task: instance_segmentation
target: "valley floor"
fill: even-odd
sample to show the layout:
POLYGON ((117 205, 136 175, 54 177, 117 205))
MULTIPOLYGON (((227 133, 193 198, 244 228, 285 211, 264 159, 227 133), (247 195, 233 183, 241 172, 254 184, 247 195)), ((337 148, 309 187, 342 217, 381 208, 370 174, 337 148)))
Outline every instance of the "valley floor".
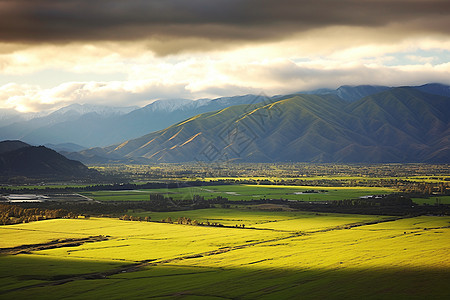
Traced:
MULTIPOLYGON (((58 238, 61 243, 49 248, 29 248, 29 253, 0 255, 0 299, 173 299, 362 299, 445 299, 450 293, 450 217, 423 216, 419 217, 397 217, 286 212, 268 212, 233 209, 197 210, 205 215, 190 216, 187 211, 185 217, 220 219, 228 225, 237 224, 238 228, 181 225, 152 222, 124 221, 104 218, 49 220, 17 225, 0 226, 0 249, 54 242, 58 238), (68 239, 84 241, 76 245, 64 244, 68 239)), ((155 220, 163 216, 154 215, 155 220)))

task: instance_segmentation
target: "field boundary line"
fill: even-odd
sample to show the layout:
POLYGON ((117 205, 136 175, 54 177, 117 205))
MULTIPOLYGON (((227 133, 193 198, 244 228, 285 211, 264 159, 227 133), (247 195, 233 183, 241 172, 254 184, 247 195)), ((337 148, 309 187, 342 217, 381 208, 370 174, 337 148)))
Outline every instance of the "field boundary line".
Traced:
POLYGON ((24 254, 28 254, 33 251, 37 251, 57 248, 68 247, 74 247, 79 246, 85 243, 104 241, 109 239, 108 237, 100 235, 96 236, 92 236, 85 238, 79 238, 59 239, 55 240, 45 243, 34 244, 22 245, 14 247, 0 248, 0 255, 11 255, 24 254))

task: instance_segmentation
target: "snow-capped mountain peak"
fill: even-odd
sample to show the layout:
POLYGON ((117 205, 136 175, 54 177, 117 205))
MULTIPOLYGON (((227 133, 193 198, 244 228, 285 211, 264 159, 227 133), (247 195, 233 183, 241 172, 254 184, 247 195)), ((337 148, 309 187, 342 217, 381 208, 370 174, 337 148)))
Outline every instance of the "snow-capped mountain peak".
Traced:
POLYGON ((99 115, 103 116, 120 115, 128 113, 140 107, 135 106, 125 107, 104 106, 102 105, 82 104, 75 103, 70 105, 63 107, 52 113, 52 115, 70 114, 77 115, 82 115, 90 113, 96 113, 99 115))

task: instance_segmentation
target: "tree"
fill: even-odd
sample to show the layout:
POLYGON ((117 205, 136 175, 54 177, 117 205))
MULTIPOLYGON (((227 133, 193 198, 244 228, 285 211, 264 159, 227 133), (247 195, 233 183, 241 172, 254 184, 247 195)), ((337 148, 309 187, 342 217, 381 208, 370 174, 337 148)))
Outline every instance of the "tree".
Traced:
POLYGON ((172 217, 167 217, 167 218, 162 220, 162 222, 167 223, 173 223, 172 219, 170 218, 172 217))

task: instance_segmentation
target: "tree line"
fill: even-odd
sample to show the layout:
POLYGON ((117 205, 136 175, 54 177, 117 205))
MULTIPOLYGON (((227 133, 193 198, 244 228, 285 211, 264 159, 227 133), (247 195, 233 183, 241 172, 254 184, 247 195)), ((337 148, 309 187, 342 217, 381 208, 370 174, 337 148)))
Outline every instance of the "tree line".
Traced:
POLYGON ((0 224, 5 225, 15 224, 20 223, 25 223, 42 220, 48 219, 65 218, 78 218, 78 215, 71 212, 65 209, 58 209, 32 208, 24 208, 16 205, 0 204, 0 224))
POLYGON ((37 193, 41 194, 58 193, 80 192, 85 191, 120 191, 125 190, 148 189, 169 189, 200 186, 207 186, 228 185, 233 184, 232 181, 226 180, 204 181, 197 180, 193 181, 167 182, 148 182, 143 184, 125 183, 100 184, 81 186, 72 186, 54 187, 48 186, 40 188, 31 187, 27 188, 22 187, 20 188, 0 186, 0 194, 7 194, 18 193, 22 194, 37 193))
MULTIPOLYGON (((245 228, 245 224, 237 224, 234 226, 226 226, 220 223, 216 222, 211 222, 208 220, 204 222, 200 222, 196 220, 192 220, 191 218, 187 217, 181 217, 174 219, 173 220, 170 216, 168 217, 156 222, 174 224, 186 225, 197 226, 210 226, 212 227, 245 228)), ((137 221, 141 222, 143 221, 148 222, 152 221, 150 216, 140 217, 142 216, 134 216, 126 214, 118 218, 121 220, 130 221, 137 221)))

